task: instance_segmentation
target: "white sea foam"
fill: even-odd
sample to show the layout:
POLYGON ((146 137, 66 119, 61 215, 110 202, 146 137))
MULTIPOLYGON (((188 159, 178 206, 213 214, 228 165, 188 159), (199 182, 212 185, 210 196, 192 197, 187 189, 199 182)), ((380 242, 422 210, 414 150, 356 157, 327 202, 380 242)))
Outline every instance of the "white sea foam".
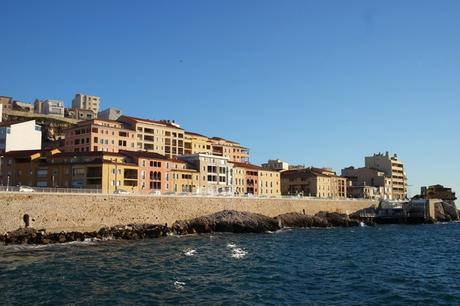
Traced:
POLYGON ((236 248, 237 247, 236 244, 230 243, 228 245, 227 243, 227 248, 236 248))
POLYGON ((183 289, 183 288, 186 284, 185 282, 175 281, 174 284, 175 288, 179 290, 183 289))
POLYGON ((247 251, 244 250, 240 248, 234 248, 232 251, 231 257, 238 259, 245 257, 247 255, 247 251))
POLYGON ((185 256, 194 256, 196 254, 196 250, 194 249, 185 249, 183 252, 185 256))

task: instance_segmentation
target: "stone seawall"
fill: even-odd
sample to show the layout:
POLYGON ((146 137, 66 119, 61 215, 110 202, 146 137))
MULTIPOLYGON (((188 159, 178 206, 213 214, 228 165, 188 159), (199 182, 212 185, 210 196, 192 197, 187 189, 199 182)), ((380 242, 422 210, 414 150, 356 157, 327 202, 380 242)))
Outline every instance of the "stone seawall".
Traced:
POLYGON ((0 234, 17 229, 24 226, 23 219, 24 214, 28 214, 30 218, 30 226, 39 229, 45 229, 49 232, 72 231, 90 231, 97 230, 105 226, 136 223, 166 224, 171 225, 177 220, 189 219, 210 214, 226 209, 259 213, 271 217, 290 212, 298 212, 312 215, 320 211, 351 213, 377 204, 377 201, 363 200, 332 200, 310 199, 272 199, 242 198, 208 197, 191 197, 169 196, 160 197, 150 196, 89 195, 63 194, 47 194, 1 193, 0 198, 0 234))

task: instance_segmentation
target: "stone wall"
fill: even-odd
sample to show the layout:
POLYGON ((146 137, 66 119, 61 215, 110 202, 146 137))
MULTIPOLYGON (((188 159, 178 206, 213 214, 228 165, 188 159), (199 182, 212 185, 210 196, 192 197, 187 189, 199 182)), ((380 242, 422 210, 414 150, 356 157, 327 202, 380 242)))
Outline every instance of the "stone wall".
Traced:
POLYGON ((310 199, 269 199, 213 197, 147 196, 91 195, 59 194, 47 194, 1 193, 0 198, 0 233, 4 233, 24 226, 23 219, 24 214, 28 214, 30 218, 30 226, 39 229, 45 229, 50 232, 71 231, 87 231, 96 230, 104 226, 135 223, 152 223, 172 225, 176 220, 187 219, 209 214, 226 209, 230 209, 258 213, 273 217, 283 213, 292 212, 304 212, 308 214, 314 214, 322 210, 348 213, 377 204, 375 201, 365 200, 332 200, 310 199))

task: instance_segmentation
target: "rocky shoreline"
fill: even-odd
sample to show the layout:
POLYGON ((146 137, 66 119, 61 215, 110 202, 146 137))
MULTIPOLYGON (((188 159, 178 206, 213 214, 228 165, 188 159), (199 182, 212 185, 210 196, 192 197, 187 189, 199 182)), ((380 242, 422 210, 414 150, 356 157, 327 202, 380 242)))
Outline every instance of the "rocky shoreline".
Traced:
POLYGON ((134 224, 104 227, 97 231, 89 232, 72 232, 50 233, 43 229, 23 228, 0 235, 0 244, 34 244, 41 245, 92 240, 109 240, 116 239, 129 240, 150 239, 173 235, 182 235, 221 232, 244 233, 260 233, 276 231, 285 228, 316 228, 360 226, 363 222, 369 225, 374 225, 373 220, 363 219, 359 213, 349 215, 332 212, 319 212, 313 216, 299 213, 286 213, 273 218, 254 213, 231 210, 226 210, 189 220, 178 220, 171 226, 155 224, 134 224))

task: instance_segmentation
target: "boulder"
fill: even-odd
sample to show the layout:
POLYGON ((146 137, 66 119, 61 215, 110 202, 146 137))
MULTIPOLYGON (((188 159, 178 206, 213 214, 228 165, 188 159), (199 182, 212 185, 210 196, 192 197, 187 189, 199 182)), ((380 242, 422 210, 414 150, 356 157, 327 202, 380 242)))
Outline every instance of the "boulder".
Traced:
POLYGON ((442 204, 443 209, 445 214, 449 216, 451 219, 452 220, 459 220, 459 215, 455 204, 443 201, 442 204))
POLYGON ((344 227, 359 226, 360 224, 359 220, 350 219, 348 215, 335 212, 328 212, 322 211, 318 213, 315 216, 326 220, 329 225, 335 227, 344 227))
POLYGON ((277 220, 279 226, 282 227, 305 228, 314 227, 329 227, 328 221, 324 219, 317 216, 306 215, 299 213, 285 213, 287 214, 282 214, 274 218, 277 220))
POLYGON ((12 231, 7 233, 4 237, 4 243, 7 244, 24 244, 33 243, 37 238, 37 230, 36 230, 32 228, 19 228, 18 230, 12 231))
POLYGON ((230 210, 225 210, 213 214, 185 221, 177 221, 173 224, 172 229, 174 233, 179 234, 203 233, 216 232, 250 233, 258 233, 278 230, 279 228, 277 220, 260 214, 230 210))

